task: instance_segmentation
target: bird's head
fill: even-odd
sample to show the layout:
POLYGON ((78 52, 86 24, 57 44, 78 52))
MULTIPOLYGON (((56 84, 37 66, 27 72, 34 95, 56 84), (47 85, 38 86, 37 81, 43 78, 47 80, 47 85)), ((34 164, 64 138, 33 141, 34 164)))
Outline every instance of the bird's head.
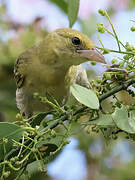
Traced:
POLYGON ((102 63, 105 63, 105 60, 103 55, 95 48, 93 43, 88 37, 88 36, 76 30, 75 30, 68 28, 63 28, 55 30, 51 33, 50 33, 52 44, 53 42, 54 52, 58 55, 60 60, 65 62, 64 63, 70 66, 73 65, 77 65, 87 61, 94 61, 102 63))

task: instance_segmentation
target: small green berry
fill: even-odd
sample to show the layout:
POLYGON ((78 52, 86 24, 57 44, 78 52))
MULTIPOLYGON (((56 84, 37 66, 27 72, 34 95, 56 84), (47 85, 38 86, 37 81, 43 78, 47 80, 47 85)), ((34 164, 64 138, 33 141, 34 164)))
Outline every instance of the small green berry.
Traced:
POLYGON ((16 160, 13 156, 10 160, 11 162, 15 162, 16 160))
POLYGON ((39 93, 36 92, 32 95, 36 98, 39 97, 39 93))
POLYGON ((135 31, 135 26, 132 26, 130 30, 133 32, 135 31))
POLYGON ((126 49, 127 51, 131 51, 132 50, 131 46, 127 46, 126 49))
POLYGON ((101 9, 99 9, 98 12, 101 16, 106 16, 106 11, 101 9))
POLYGON ((56 137, 56 132, 53 130, 51 130, 51 135, 52 137, 56 137))
POLYGON ((128 55, 126 55, 123 57, 125 60, 129 60, 130 56, 131 55, 126 54, 128 55))
POLYGON ((16 165, 20 165, 20 161, 16 161, 15 163, 16 165))
POLYGON ((115 64, 117 61, 117 59, 112 59, 112 64, 115 64))
POLYGON ((3 143, 6 143, 4 144, 8 143, 8 139, 7 138, 3 138, 3 143))
POLYGON ((6 178, 8 178, 11 172, 9 171, 7 171, 3 173, 3 176, 6 178))
POLYGON ((111 52, 107 49, 104 49, 103 54, 109 54, 111 52))
POLYGON ((95 81, 98 83, 102 83, 102 80, 98 79, 95 81))
POLYGON ((98 28, 98 32, 103 33, 105 32, 105 30, 103 26, 99 25, 98 28))
POLYGON ((108 73, 104 73, 104 76, 106 80, 111 80, 111 75, 108 73))
POLYGON ((103 24, 104 23, 101 22, 97 23, 97 26, 103 26, 103 24))
POLYGON ((70 141, 65 139, 63 142, 64 146, 65 145, 70 143, 70 141))
POLYGON ((126 70, 129 71, 132 69, 130 67, 126 67, 126 70))
POLYGON ((22 115, 19 113, 16 114, 16 119, 22 119, 22 115))
POLYGON ((126 42, 126 46, 130 46, 129 42, 126 42))
POLYGON ((132 46, 128 43, 130 42, 126 42, 126 46, 125 46, 127 51, 131 51, 132 50, 132 46))
POLYGON ((92 60, 91 65, 95 66, 97 64, 95 63, 97 62, 93 61, 92 60))

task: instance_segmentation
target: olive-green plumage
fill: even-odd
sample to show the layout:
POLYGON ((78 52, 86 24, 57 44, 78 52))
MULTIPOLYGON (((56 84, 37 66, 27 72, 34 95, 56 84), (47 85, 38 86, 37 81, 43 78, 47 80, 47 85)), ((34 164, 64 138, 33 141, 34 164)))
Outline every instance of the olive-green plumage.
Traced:
POLYGON ((45 96, 49 94, 52 96, 62 105, 67 97, 69 93, 69 85, 75 82, 83 85, 87 85, 89 84, 85 70, 83 70, 81 66, 77 66, 86 61, 91 61, 91 60, 99 62, 105 62, 103 56, 96 51, 92 42, 87 36, 80 32, 67 28, 62 29, 58 29, 47 35, 43 41, 29 49, 20 55, 17 60, 14 70, 15 78, 17 85, 16 99, 18 108, 21 110, 21 113, 25 113, 26 117, 29 117, 33 112, 42 111, 46 111, 50 110, 49 104, 43 104, 38 100, 33 98, 33 93, 38 92, 40 95, 45 96))

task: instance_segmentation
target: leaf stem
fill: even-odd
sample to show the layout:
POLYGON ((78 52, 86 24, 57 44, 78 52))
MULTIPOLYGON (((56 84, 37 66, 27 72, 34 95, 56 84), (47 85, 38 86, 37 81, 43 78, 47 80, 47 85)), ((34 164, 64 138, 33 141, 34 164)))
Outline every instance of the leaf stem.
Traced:
POLYGON ((103 44, 100 36, 98 32, 97 34, 98 38, 100 43, 103 48, 105 48, 103 44))
POLYGON ((94 46, 97 48, 101 50, 107 50, 107 51, 121 54, 126 54, 135 56, 135 53, 131 52, 121 51, 114 50, 106 48, 98 47, 100 46, 94 46))
MULTIPOLYGON (((131 85, 135 83, 135 79, 133 79, 129 81, 115 87, 109 91, 100 96, 99 99, 100 103, 107 98, 113 95, 122 90, 125 90, 126 89, 131 85)), ((87 109, 89 108, 85 106, 86 107, 83 107, 76 111, 73 115, 77 115, 77 114, 82 112, 86 110, 87 109)))

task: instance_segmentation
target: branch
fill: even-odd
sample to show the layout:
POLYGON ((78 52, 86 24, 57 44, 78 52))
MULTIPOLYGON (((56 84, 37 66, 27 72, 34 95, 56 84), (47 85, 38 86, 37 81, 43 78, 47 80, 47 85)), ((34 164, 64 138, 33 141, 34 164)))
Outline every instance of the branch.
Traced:
MULTIPOLYGON (((111 90, 106 93, 102 94, 104 95, 99 96, 99 101, 100 103, 107 98, 113 95, 122 90, 126 90, 129 86, 135 83, 135 79, 133 79, 131 80, 126 82, 120 85, 115 87, 111 90)), ((82 112, 87 109, 89 108, 87 107, 83 107, 81 108, 74 113, 74 115, 78 115, 77 114, 82 112)))
POLYGON ((113 95, 122 90, 126 90, 129 86, 135 83, 135 79, 133 79, 131 80, 126 82, 120 85, 115 87, 111 90, 104 94, 99 97, 99 101, 101 102, 107 98, 113 95))
POLYGON ((109 52, 112 52, 121 54, 125 54, 135 56, 135 53, 131 51, 119 51, 111 49, 99 47, 100 46, 94 46, 97 48, 104 51, 105 50, 109 52))
MULTIPOLYGON (((133 80, 130 80, 126 82, 125 82, 122 84, 115 87, 111 90, 106 93, 105 93, 99 97, 99 99, 100 103, 107 98, 113 95, 122 90, 126 90, 129 86, 135 83, 135 79, 131 79, 133 80)), ((71 114, 70 113, 66 113, 66 114, 62 116, 58 119, 55 120, 45 128, 48 129, 52 129, 59 125, 61 122, 65 122, 63 121, 69 120, 71 114)), ((14 156, 17 155, 20 149, 21 148, 18 148, 14 150, 7 155, 6 159, 9 159, 14 156)), ((89 108, 85 106, 86 107, 83 107, 76 111, 72 116, 74 116, 80 113, 85 111, 85 110, 89 108)), ((28 145, 29 145, 30 142, 31 144, 31 141, 29 140, 27 141, 23 144, 28 145)))

